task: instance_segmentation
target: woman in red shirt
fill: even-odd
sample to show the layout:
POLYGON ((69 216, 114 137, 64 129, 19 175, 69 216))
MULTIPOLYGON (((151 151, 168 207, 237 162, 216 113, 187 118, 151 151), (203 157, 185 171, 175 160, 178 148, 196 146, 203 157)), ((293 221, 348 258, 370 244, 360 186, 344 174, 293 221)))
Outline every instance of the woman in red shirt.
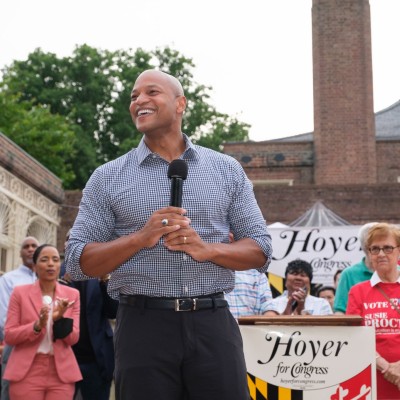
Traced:
POLYGON ((400 276, 398 268, 398 261, 400 257, 400 229, 394 225, 383 223, 379 223, 370 228, 367 237, 367 248, 370 254, 370 260, 375 271, 370 280, 355 285, 350 289, 346 313, 350 315, 361 315, 364 319, 364 326, 375 326, 376 348, 377 388, 377 400, 383 400, 400 399, 400 276))

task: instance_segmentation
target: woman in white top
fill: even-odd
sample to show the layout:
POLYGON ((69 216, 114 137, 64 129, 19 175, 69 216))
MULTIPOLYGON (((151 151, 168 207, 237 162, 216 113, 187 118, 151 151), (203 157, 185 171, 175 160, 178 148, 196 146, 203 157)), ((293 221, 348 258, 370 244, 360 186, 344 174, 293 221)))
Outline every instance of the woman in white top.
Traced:
POLYGON ((329 315, 333 313, 329 302, 325 299, 316 297, 309 294, 310 290, 313 273, 311 264, 303 260, 297 259, 290 262, 287 267, 285 273, 285 285, 286 289, 283 294, 271 300, 268 304, 267 311, 264 315, 270 316, 279 315, 299 315, 303 314, 312 315, 329 315))

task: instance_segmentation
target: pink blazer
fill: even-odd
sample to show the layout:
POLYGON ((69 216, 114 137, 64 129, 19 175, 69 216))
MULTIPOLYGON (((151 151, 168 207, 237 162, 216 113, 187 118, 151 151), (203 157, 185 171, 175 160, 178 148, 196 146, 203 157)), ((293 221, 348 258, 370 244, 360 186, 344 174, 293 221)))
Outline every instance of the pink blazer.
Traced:
MULTIPOLYGON (((32 364, 37 352, 39 346, 45 334, 45 329, 39 334, 35 334, 33 328, 34 322, 38 320, 40 310, 43 305, 41 291, 38 280, 34 283, 15 287, 11 295, 8 309, 7 318, 5 325, 5 334, 4 341, 9 345, 14 346, 4 372, 4 379, 12 381, 20 381, 25 377, 32 364)), ((71 301, 75 301, 74 305, 65 312, 64 317, 73 318, 73 331, 63 339, 58 339, 53 343, 55 364, 58 375, 61 381, 65 383, 71 383, 81 380, 82 376, 77 362, 71 346, 77 342, 79 337, 79 324, 80 304, 79 291, 75 289, 56 283, 55 297, 67 298, 71 301)))

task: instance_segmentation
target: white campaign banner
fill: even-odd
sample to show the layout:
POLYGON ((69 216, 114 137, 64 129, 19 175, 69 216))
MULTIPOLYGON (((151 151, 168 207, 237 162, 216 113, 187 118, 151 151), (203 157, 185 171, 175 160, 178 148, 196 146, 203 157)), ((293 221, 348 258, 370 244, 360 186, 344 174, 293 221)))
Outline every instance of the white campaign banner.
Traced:
POLYGON ((346 268, 351 265, 360 262, 364 255, 357 237, 359 230, 361 226, 336 226, 332 227, 298 227, 268 228, 272 238, 273 256, 268 272, 284 278, 286 266, 289 262, 298 258, 310 262, 313 268, 313 283, 328 285, 333 285, 333 276, 336 270, 346 268))
POLYGON ((287 393, 281 398, 290 399, 313 400, 326 400, 330 399, 341 400, 367 399, 372 400, 376 398, 375 341, 374 331, 373 327, 355 326, 294 326, 272 325, 241 325, 240 328, 243 339, 247 371, 249 375, 249 387, 252 400, 273 398, 280 399, 277 393, 287 393))

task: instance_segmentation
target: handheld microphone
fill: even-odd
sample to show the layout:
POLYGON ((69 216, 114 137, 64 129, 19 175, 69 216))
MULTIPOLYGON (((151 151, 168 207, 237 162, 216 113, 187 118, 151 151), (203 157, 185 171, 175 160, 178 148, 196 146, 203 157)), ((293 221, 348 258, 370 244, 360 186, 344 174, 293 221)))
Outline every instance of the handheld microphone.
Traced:
POLYGON ((187 178, 188 170, 188 166, 185 160, 180 159, 176 159, 171 162, 168 168, 168 178, 171 179, 171 188, 170 201, 169 206, 180 207, 182 206, 182 193, 183 181, 187 178))
MULTIPOLYGON (((296 309, 298 305, 298 301, 296 300, 294 300, 291 304, 291 310, 293 313, 295 309, 296 309)), ((307 287, 304 287, 300 289, 303 290, 306 294, 307 292, 307 287)))

